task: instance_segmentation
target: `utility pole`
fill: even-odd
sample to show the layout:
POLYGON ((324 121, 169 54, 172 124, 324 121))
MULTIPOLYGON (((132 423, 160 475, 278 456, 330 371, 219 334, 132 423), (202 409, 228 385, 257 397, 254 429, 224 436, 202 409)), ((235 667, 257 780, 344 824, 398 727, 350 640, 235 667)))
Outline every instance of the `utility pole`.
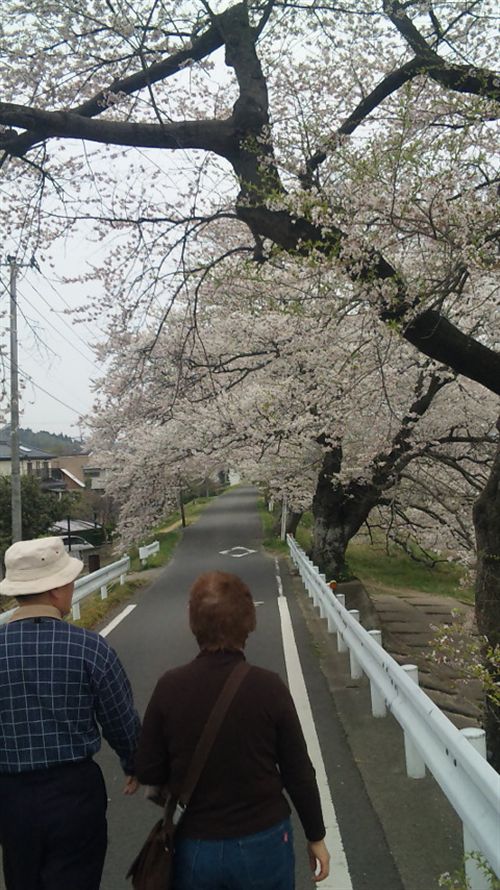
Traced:
POLYGON ((19 421, 18 351, 17 312, 17 276, 19 268, 23 267, 40 269, 33 254, 30 263, 18 263, 15 256, 7 255, 7 264, 1 263, 0 265, 8 265, 10 269, 10 396, 11 456, 11 507, 12 529, 12 543, 22 540, 22 510, 20 460, 19 421))
POLYGON ((18 376, 17 306, 17 298, 16 283, 18 266, 14 257, 8 256, 7 258, 10 268, 10 402, 11 408, 10 412, 11 422, 11 504, 12 526, 12 543, 22 540, 22 512, 20 466, 19 431, 19 399, 18 376))

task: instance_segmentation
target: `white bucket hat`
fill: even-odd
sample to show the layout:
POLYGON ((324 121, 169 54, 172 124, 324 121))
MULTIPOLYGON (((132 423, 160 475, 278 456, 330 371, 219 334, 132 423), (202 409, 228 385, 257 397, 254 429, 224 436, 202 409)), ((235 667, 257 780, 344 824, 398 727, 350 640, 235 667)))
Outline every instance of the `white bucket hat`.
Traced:
POLYGON ((71 557, 66 553, 62 539, 57 536, 17 542, 10 546, 5 553, 6 577, 0 583, 0 594, 17 597, 25 595, 41 593, 64 585, 76 579, 83 568, 83 562, 78 559, 71 557))

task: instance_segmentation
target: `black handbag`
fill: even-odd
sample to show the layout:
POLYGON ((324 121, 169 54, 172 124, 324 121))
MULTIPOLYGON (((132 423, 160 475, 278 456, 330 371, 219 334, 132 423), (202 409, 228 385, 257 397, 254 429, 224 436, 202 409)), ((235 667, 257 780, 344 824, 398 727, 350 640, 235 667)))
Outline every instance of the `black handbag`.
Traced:
POLYGON ((126 877, 131 878, 134 890, 170 890, 172 883, 172 870, 175 832, 197 784, 216 736, 234 696, 242 681, 250 669, 249 665, 244 661, 239 663, 230 673, 213 708, 198 742, 179 796, 175 798, 168 794, 162 818, 153 827, 141 849, 128 870, 126 877))

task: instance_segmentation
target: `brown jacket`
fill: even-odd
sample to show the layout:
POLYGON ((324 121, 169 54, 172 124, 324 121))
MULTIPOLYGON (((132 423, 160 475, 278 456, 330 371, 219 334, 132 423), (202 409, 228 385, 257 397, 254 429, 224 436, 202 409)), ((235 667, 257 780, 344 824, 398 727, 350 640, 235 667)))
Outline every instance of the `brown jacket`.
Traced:
MULTIPOLYGON (((182 835, 202 839, 241 837, 262 831, 288 817, 291 810, 282 792, 285 788, 296 809, 308 840, 317 841, 325 836, 317 784, 294 704, 288 689, 276 673, 253 666, 239 689, 220 730, 180 828, 182 835)), ((141 783, 155 785, 167 783, 174 794, 178 794, 202 729, 229 673, 238 660, 244 658, 242 652, 201 653, 190 663, 167 672, 159 680, 146 711, 137 758, 137 775, 141 783)))

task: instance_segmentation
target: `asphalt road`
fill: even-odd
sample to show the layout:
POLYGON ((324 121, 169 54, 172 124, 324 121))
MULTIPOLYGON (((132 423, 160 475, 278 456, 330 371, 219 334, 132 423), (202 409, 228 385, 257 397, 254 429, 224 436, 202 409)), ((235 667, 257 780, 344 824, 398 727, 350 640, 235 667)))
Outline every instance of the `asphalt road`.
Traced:
MULTIPOLYGON (((196 524, 187 529, 173 559, 150 586, 142 590, 131 602, 137 606, 108 636, 108 640, 117 651, 130 677, 138 709, 143 712, 158 677, 167 669, 191 659, 198 652, 187 623, 187 591, 198 574, 209 569, 221 569, 239 574, 250 587, 258 604, 258 625, 247 646, 247 660, 278 672, 286 681, 287 675, 282 638, 275 560, 261 549, 261 528, 256 506, 256 492, 250 488, 238 488, 228 492, 210 505, 196 524), (248 548, 251 552, 239 557, 224 552, 236 547, 248 548)), ((332 877, 321 886, 330 890, 404 890, 378 818, 372 807, 337 714, 334 701, 318 662, 305 620, 283 571, 283 591, 289 611, 325 770, 339 824, 349 872, 348 877, 340 865, 340 850, 332 848, 332 877)), ((158 815, 158 809, 143 799, 140 793, 131 798, 122 796, 123 778, 118 760, 105 743, 98 759, 104 771, 109 797, 108 819, 110 842, 101 890, 123 890, 130 886, 124 877, 127 867, 158 815)), ((295 824, 297 890, 305 890, 313 886, 305 853, 305 841, 299 824, 295 824)))
MULTIPOLYGON (((172 561, 137 601, 137 607, 107 638, 118 652, 130 676, 139 712, 143 712, 158 676, 170 667, 189 660, 198 651, 187 624, 187 591, 199 573, 208 569, 221 569, 239 574, 250 587, 258 603, 258 625, 247 646, 247 660, 276 671, 287 680, 281 632, 275 560, 261 549, 261 526, 256 507, 256 492, 250 488, 236 488, 212 503, 196 524, 187 529, 172 561), (220 552, 243 546, 254 552, 241 557, 220 552)), ((402 885, 377 818, 370 804, 335 710, 332 698, 311 647, 309 634, 294 597, 290 595, 289 604, 310 702, 347 857, 353 890, 401 890, 402 885)), ((109 795, 109 850, 101 890, 122 890, 128 886, 123 874, 129 861, 142 842, 149 826, 158 818, 156 808, 138 797, 124 799, 122 792, 123 779, 116 757, 106 746, 98 757, 105 774, 109 795)), ((300 826, 296 823, 297 890, 313 887, 305 852, 305 844, 300 826)), ((344 881, 336 878, 336 852, 334 848, 332 876, 327 885, 335 890, 344 890, 344 881)))

